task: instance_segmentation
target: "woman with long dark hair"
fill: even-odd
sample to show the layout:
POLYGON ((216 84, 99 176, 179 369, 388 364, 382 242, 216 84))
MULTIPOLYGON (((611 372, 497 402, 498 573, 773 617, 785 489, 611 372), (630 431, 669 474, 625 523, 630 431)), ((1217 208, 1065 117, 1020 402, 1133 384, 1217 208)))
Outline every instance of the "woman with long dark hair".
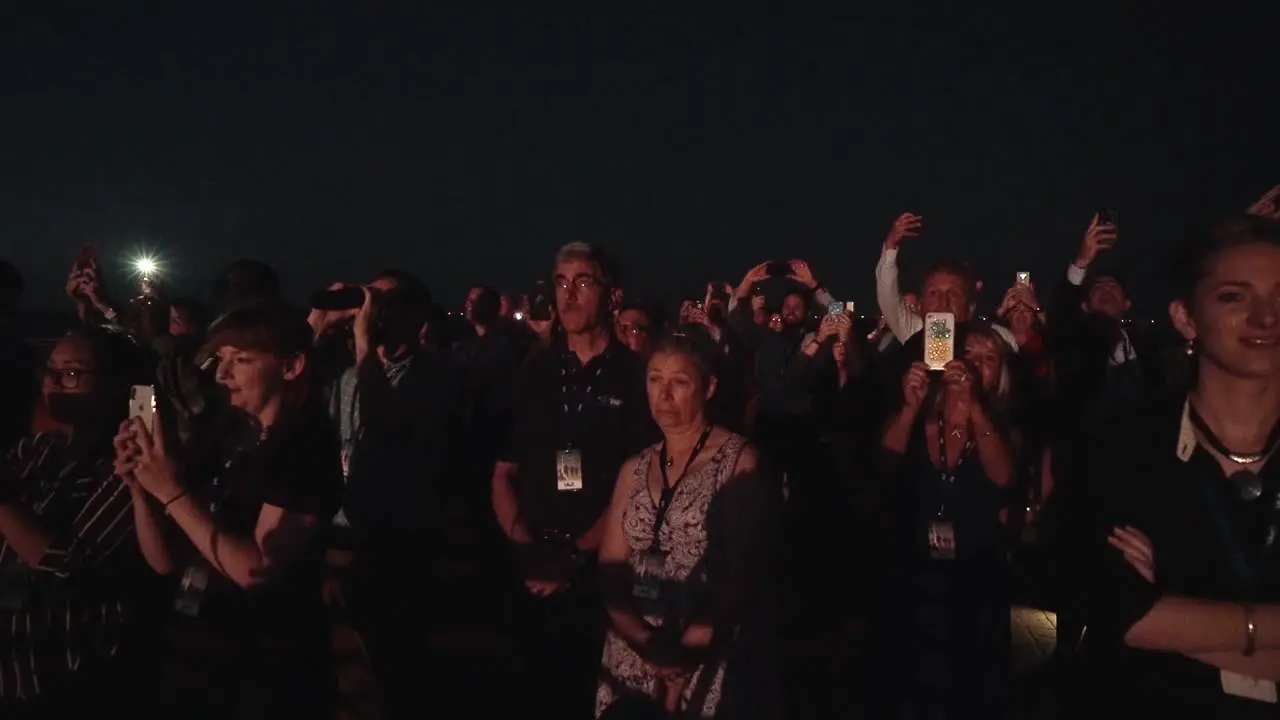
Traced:
POLYGON ((343 490, 338 439, 325 411, 309 388, 308 353, 312 332, 300 315, 279 307, 258 307, 230 312, 209 329, 209 345, 216 348, 218 382, 227 392, 232 416, 208 456, 181 460, 166 448, 163 437, 136 419, 122 425, 116 440, 116 473, 143 490, 149 500, 135 503, 138 541, 151 568, 178 581, 166 623, 168 640, 162 703, 192 718, 222 718, 288 716, 310 718, 332 716, 334 679, 328 640, 328 622, 321 603, 324 545, 318 535, 338 509, 343 490))

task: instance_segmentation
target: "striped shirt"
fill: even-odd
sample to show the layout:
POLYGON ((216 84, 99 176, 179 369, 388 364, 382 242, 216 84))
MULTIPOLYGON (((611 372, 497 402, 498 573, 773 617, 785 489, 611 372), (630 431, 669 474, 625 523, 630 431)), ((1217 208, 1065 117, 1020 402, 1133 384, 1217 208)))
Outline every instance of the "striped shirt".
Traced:
POLYGON ((6 458, 8 481, 19 483, 7 496, 11 503, 30 512, 55 538, 35 566, 26 564, 0 535, 0 698, 31 699, 45 693, 55 693, 59 677, 79 670, 82 664, 113 656, 118 648, 126 610, 120 593, 112 591, 123 584, 122 568, 137 559, 130 490, 112 474, 111 457, 100 452, 84 457, 75 451, 60 432, 39 433, 21 440, 6 458))

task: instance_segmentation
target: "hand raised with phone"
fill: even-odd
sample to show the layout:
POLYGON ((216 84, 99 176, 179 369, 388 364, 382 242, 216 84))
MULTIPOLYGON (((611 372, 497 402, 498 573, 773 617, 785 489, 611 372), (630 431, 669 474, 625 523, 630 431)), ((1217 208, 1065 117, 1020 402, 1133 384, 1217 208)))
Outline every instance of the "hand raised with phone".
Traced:
POLYGON ((817 339, 820 343, 831 340, 843 343, 847 343, 851 334, 852 323, 846 314, 828 314, 823 317, 818 330, 817 339))
POLYGON ((1102 251, 1113 248, 1118 238, 1116 226, 1109 224, 1103 224, 1100 214, 1095 214, 1081 242, 1073 266, 1083 269, 1087 269, 1102 251))

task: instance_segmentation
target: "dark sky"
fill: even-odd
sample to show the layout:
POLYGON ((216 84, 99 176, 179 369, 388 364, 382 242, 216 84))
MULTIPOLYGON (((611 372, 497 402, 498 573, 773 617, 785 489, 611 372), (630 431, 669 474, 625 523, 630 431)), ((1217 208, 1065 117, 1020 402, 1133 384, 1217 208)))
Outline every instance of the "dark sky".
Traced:
POLYGON ((838 16, 794 10, 719 13, 684 3, 668 15, 625 2, 555 15, 544 2, 501 11, 419 9, 376 13, 352 2, 349 10, 246 14, 178 8, 134 14, 111 2, 61 12, 53 2, 36 4, 47 16, 18 18, 0 37, 5 99, 0 116, 0 251, 29 275, 31 306, 54 307, 80 243, 94 241, 114 266, 137 246, 156 250, 180 288, 203 295, 216 266, 243 255, 275 263, 295 296, 331 280, 362 280, 386 265, 415 270, 451 305, 474 280, 518 290, 546 271, 556 245, 576 238, 601 242, 621 256, 631 287, 672 300, 711 278, 737 281, 751 264, 776 257, 806 257, 841 297, 870 303, 878 243, 898 211, 924 213, 927 233, 906 250, 911 267, 949 255, 975 260, 989 284, 1005 286, 1019 268, 1056 280, 1096 206, 1118 206, 1123 228, 1116 259, 1128 267, 1147 308, 1164 305, 1162 272, 1175 245, 1210 218, 1243 207, 1280 179, 1276 158, 1274 26, 1258 16, 1213 17, 1200 10, 1133 11, 1033 4, 1013 16, 976 8, 941 12, 905 3, 838 16))

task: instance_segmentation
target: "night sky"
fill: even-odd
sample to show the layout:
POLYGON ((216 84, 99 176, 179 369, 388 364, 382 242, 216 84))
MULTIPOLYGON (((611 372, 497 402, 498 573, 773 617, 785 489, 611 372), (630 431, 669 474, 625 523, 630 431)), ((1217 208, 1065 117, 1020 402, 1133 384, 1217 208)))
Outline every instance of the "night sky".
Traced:
POLYGON ((1070 4, 1027 4, 1013 16, 976 7, 944 12, 902 2, 837 16, 795 10, 747 11, 738 4, 679 3, 663 14, 629 2, 554 12, 550 3, 525 3, 504 11, 418 9, 377 13, 356 2, 347 9, 245 14, 163 5, 163 14, 125 12, 123 3, 85 3, 73 12, 50 2, 29 5, 49 14, 8 20, 0 44, 5 100, 0 109, 0 253, 28 275, 30 307, 59 308, 65 274, 83 242, 96 242, 113 268, 140 246, 158 252, 178 291, 204 295, 217 266, 239 256, 259 257, 279 267, 294 298, 332 280, 366 280, 376 270, 397 265, 422 275, 439 299, 454 307, 473 281, 519 290, 548 270, 555 246, 577 238, 603 243, 622 258, 629 288, 674 301, 709 279, 737 280, 756 261, 807 258, 839 298, 873 302, 873 267, 881 239, 899 211, 923 213, 927 232, 904 251, 910 268, 947 256, 972 259, 989 285, 1008 286, 1016 270, 1031 269, 1042 289, 1060 277, 1094 208, 1119 207, 1122 238, 1114 256, 1133 276, 1139 307, 1149 312, 1165 304, 1163 271, 1174 248, 1188 233, 1224 212, 1240 210, 1280 180, 1276 151, 1274 25, 1259 16, 1213 17, 1197 2, 1151 15, 1070 4))

